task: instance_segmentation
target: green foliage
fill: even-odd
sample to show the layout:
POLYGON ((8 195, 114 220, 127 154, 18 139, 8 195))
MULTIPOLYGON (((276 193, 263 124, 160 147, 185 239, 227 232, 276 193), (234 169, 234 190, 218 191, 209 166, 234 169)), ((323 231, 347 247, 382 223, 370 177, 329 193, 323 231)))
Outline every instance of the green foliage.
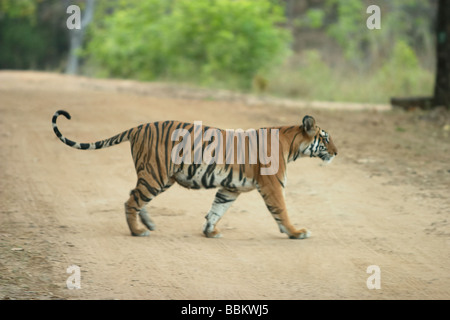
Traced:
POLYGON ((26 61, 32 65, 37 64, 34 58, 37 52, 41 53, 44 49, 41 45, 40 39, 41 35, 34 29, 35 21, 36 3, 31 0, 0 0, 0 41, 1 45, 0 56, 0 67, 7 66, 10 68, 23 68, 28 66, 24 62, 26 61), (16 54, 20 51, 20 55, 16 54))
POLYGON ((309 99, 318 98, 321 96, 328 95, 322 90, 327 89, 320 85, 332 76, 332 71, 323 60, 319 50, 305 50, 301 55, 292 57, 282 68, 275 70, 271 73, 269 78, 270 86, 270 92, 273 94, 279 94, 299 98, 309 99))
POLYGON ((36 1, 32 0, 0 0, 0 19, 5 17, 12 18, 27 18, 33 20, 36 9, 36 1))
POLYGON ((101 66, 105 75, 119 77, 131 77, 143 80, 168 79, 187 80, 203 84, 214 85, 228 84, 237 87, 249 88, 253 77, 257 74, 266 71, 283 57, 290 39, 289 33, 278 26, 284 20, 282 7, 265 0, 242 0, 238 1, 220 0, 175 0, 171 1, 163 0, 135 1, 121 1, 118 8, 111 15, 104 17, 100 25, 92 29, 90 41, 86 51, 89 57, 101 66))
POLYGON ((0 23, 0 41, 2 44, 2 48, 0 51, 0 68, 25 69, 31 67, 37 67, 38 61, 38 57, 43 55, 45 51, 45 43, 41 41, 42 36, 29 22, 17 23, 9 19, 3 19, 0 23), (16 54, 20 51, 20 55, 16 54))
POLYGON ((337 23, 330 24, 327 28, 328 34, 338 42, 343 49, 345 57, 350 60, 360 59, 361 50, 359 50, 359 45, 367 33, 363 32, 366 24, 366 20, 365 7, 363 2, 359 0, 329 0, 327 4, 328 6, 337 5, 337 23))
POLYGON ((338 69, 329 67, 318 50, 305 50, 302 55, 293 57, 280 69, 271 74, 269 78, 270 88, 269 93, 277 95, 286 96, 307 100, 338 101, 382 103, 388 103, 390 98, 394 96, 428 96, 432 93, 433 85, 433 73, 420 66, 417 56, 409 45, 405 42, 400 41, 395 46, 390 56, 380 68, 360 72, 346 66, 338 69))
POLYGON ((315 38, 316 43, 302 44, 303 50, 286 62, 283 67, 269 76, 269 93, 308 100, 317 100, 386 103, 394 96, 432 96, 434 80, 432 71, 434 58, 432 19, 433 7, 429 2, 416 0, 323 0, 313 4, 295 20, 294 33, 308 35, 308 31, 314 29, 313 34, 322 36, 322 40, 315 38), (366 21, 369 16, 366 11, 367 7, 373 3, 381 8, 381 30, 369 30, 366 26, 366 21), (422 61, 429 61, 426 65, 422 61))
POLYGON ((323 9, 319 8, 312 8, 308 10, 307 10, 304 17, 297 18, 295 22, 296 27, 304 27, 313 29, 317 29, 322 28, 324 24, 325 12, 323 9))
POLYGON ((430 2, 417 0, 323 0, 321 6, 307 9, 305 13, 297 19, 299 28, 320 29, 338 44, 347 63, 352 67, 356 67, 362 70, 369 68, 374 64, 380 66, 384 63, 384 59, 388 58, 394 45, 398 41, 406 41, 415 51, 428 58, 434 55, 432 22, 433 8, 430 2), (366 21, 369 16, 366 11, 367 7, 373 4, 379 5, 381 12, 381 30, 367 30, 366 21))
POLYGON ((66 12, 61 10, 61 1, 57 0, 36 0, 0 0, 0 68, 17 69, 27 69, 31 68, 38 69, 54 68, 60 64, 61 52, 67 49, 67 37, 64 33, 66 30, 57 27, 58 17, 65 17, 54 13, 66 12))
POLYGON ((390 88, 391 95, 395 96, 404 95, 402 96, 416 95, 422 91, 424 82, 432 83, 431 74, 420 67, 418 59, 413 49, 404 41, 398 41, 395 45, 391 56, 379 70, 375 76, 376 80, 381 84, 390 88))
MULTIPOLYGON (((84 53, 84 74, 150 80, 183 82, 232 89, 250 89, 253 84, 261 92, 303 99, 320 100, 387 103, 392 96, 431 95, 434 82, 435 52, 433 21, 435 2, 415 0, 328 0, 308 1, 299 6, 294 1, 285 9, 286 0, 109 0, 96 2, 96 14, 89 28, 84 53), (381 10, 381 30, 370 30, 366 28, 367 6, 377 4, 381 10), (295 50, 295 54, 289 55, 288 44, 295 50), (295 19, 286 23, 284 15, 295 19)), ((84 0, 63 1, 59 0, 0 0, 0 69, 64 69, 68 49, 69 33, 66 27, 66 9, 68 4, 80 5, 83 16, 84 0)))

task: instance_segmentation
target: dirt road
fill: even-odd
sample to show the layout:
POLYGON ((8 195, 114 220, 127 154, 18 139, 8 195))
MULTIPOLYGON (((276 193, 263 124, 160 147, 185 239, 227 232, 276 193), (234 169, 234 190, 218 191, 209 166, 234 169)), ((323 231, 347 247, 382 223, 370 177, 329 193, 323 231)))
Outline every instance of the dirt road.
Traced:
POLYGON ((393 111, 330 110, 282 105, 262 99, 257 103, 210 94, 189 97, 189 89, 116 80, 97 80, 43 73, 1 71, 0 79, 0 299, 450 299, 450 293, 450 144, 447 114, 393 111), (216 190, 193 191, 174 186, 149 204, 148 209, 158 228, 147 238, 130 237, 122 205, 137 182, 128 143, 100 151, 79 151, 63 145, 53 133, 50 120, 58 108, 71 112, 72 120, 59 119, 58 125, 63 134, 76 141, 89 142, 109 137, 137 125, 158 120, 201 121, 205 124, 225 128, 251 128, 299 123, 305 114, 313 115, 321 127, 331 132, 340 153, 330 166, 321 166, 318 159, 302 159, 289 165, 286 192, 288 210, 293 224, 313 231, 310 239, 292 241, 279 231, 257 191, 241 195, 219 223, 224 238, 207 240, 201 233, 204 217, 212 202, 216 190), (66 270, 71 264, 80 267, 80 290, 69 290, 65 282, 70 275, 66 270), (379 283, 375 278, 378 273, 367 273, 367 268, 374 265, 379 267, 379 283), (366 282, 370 276, 369 284, 380 285, 380 289, 369 289, 366 282))

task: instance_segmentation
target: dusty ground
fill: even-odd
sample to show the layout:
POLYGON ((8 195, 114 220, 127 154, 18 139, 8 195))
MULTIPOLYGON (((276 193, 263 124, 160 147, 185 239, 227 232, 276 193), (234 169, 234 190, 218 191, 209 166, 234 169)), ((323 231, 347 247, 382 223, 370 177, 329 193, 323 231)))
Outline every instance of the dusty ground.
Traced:
POLYGON ((43 73, 2 71, 0 78, 0 299, 450 299, 450 196, 450 148, 448 114, 436 112, 370 111, 317 108, 312 105, 290 105, 262 99, 255 101, 209 93, 190 96, 189 90, 126 81, 96 80, 43 73), (83 142, 97 141, 143 123, 159 120, 175 119, 187 121, 201 120, 205 124, 226 128, 258 128, 264 126, 299 123, 304 114, 313 115, 321 127, 330 131, 339 149, 339 155, 330 166, 320 166, 317 159, 302 159, 289 165, 286 194, 289 213, 294 225, 311 229, 312 237, 306 240, 290 240, 280 232, 256 190, 241 196, 221 221, 222 239, 205 239, 201 233, 204 217, 214 197, 215 190, 191 191, 175 186, 149 204, 149 211, 158 227, 148 238, 130 237, 122 206, 136 181, 128 143, 104 150, 84 152, 66 147, 54 136, 50 121, 54 112, 62 107, 72 114, 72 121, 60 118, 59 127, 67 137, 83 142), (67 268, 75 264, 81 269, 81 290, 70 290, 66 288, 67 268), (366 284, 369 265, 379 265, 381 288, 369 290, 366 284))

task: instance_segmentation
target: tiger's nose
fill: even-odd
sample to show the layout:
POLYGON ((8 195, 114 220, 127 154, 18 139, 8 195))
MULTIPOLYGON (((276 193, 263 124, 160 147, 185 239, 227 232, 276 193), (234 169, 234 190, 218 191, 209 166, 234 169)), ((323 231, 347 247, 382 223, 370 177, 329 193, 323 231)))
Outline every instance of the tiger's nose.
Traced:
POLYGON ((338 152, 337 154, 337 151, 335 151, 334 156, 337 156, 338 152))

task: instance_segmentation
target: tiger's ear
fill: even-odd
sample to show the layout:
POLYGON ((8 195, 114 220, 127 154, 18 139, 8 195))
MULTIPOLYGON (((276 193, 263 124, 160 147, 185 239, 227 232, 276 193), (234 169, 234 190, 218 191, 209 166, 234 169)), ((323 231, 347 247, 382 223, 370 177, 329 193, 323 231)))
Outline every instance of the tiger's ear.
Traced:
POLYGON ((308 115, 307 115, 302 119, 303 131, 309 136, 314 136, 315 132, 315 119, 312 117, 308 115))

